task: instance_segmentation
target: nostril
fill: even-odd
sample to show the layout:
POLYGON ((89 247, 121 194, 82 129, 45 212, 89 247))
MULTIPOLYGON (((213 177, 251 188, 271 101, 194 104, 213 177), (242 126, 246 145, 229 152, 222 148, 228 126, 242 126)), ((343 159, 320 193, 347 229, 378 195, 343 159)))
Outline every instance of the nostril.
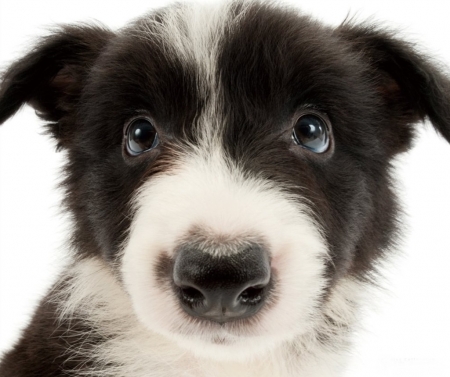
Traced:
POLYGON ((239 295, 238 300, 241 304, 248 305, 256 305, 260 303, 263 297, 265 285, 256 285, 258 286, 253 286, 246 289, 239 295))
POLYGON ((187 303, 192 306, 195 306, 203 303, 205 299, 205 296, 198 290, 192 287, 181 287, 180 289, 180 293, 183 300, 187 303))

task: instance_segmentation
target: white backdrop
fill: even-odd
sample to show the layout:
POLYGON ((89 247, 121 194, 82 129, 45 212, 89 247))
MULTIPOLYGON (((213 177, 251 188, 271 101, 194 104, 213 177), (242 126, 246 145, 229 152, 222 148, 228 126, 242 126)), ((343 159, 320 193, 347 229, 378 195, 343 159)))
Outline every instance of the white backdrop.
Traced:
MULTIPOLYGON (((406 209, 404 242, 386 273, 385 291, 376 298, 368 297, 368 301, 376 303, 369 309, 364 322, 365 330, 358 335, 353 360, 346 377, 448 376, 450 347, 450 227, 450 147, 429 127, 418 126, 423 130, 414 150, 400 159, 398 172, 400 196, 406 209)), ((56 188, 59 169, 64 158, 63 154, 55 152, 54 146, 47 136, 43 136, 39 121, 30 108, 26 107, 0 128, 0 353, 10 347, 29 318, 33 308, 53 281, 64 260, 64 243, 68 222, 59 212, 60 194, 56 188)), ((104 1, 22 0, 0 0, 0 70, 27 50, 36 36, 45 35, 49 26, 59 23, 98 20, 113 28, 117 28, 146 11, 169 2, 149 0, 104 1)), ((450 67, 450 4, 445 1, 432 1, 314 0, 294 2, 305 11, 328 23, 338 25, 349 13, 361 20, 383 21, 384 25, 399 29, 405 38, 419 43, 423 49, 450 67)))

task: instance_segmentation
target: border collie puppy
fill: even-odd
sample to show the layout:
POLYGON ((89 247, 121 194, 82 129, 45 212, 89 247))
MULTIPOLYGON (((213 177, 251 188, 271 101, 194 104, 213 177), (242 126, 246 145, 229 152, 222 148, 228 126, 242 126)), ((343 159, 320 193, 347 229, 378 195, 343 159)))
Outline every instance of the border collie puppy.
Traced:
POLYGON ((15 63, 3 74, 0 92, 0 124, 13 115, 25 102, 34 107, 67 157, 64 180, 65 205, 75 221, 71 241, 74 260, 40 304, 18 343, 4 356, 0 368, 1 377, 61 376, 122 377, 230 377, 341 376, 362 296, 377 277, 377 266, 396 241, 398 209, 391 182, 391 162, 395 156, 411 147, 415 124, 428 116, 435 128, 450 141, 450 81, 426 58, 392 34, 369 25, 345 23, 336 28, 326 27, 294 10, 258 2, 236 1, 222 5, 204 6, 177 4, 148 14, 116 33, 96 25, 65 26, 41 41, 30 53, 15 63))

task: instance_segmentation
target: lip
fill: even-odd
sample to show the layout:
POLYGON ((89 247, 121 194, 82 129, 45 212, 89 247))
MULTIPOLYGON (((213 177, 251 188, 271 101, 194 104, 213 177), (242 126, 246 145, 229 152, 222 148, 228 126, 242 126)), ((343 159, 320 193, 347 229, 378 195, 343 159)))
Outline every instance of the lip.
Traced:
POLYGON ((230 343, 230 340, 228 338, 221 336, 216 336, 212 338, 211 341, 213 344, 224 345, 226 345, 230 343))

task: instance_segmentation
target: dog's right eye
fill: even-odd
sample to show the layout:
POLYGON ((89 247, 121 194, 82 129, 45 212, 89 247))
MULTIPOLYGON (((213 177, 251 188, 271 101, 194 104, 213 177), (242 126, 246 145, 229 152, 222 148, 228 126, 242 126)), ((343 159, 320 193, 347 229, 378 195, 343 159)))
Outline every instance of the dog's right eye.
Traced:
POLYGON ((130 155, 135 156, 147 151, 151 150, 157 146, 159 141, 158 136, 156 129, 150 120, 146 118, 139 118, 132 121, 129 125, 127 129, 126 138, 126 145, 127 151, 130 155))

